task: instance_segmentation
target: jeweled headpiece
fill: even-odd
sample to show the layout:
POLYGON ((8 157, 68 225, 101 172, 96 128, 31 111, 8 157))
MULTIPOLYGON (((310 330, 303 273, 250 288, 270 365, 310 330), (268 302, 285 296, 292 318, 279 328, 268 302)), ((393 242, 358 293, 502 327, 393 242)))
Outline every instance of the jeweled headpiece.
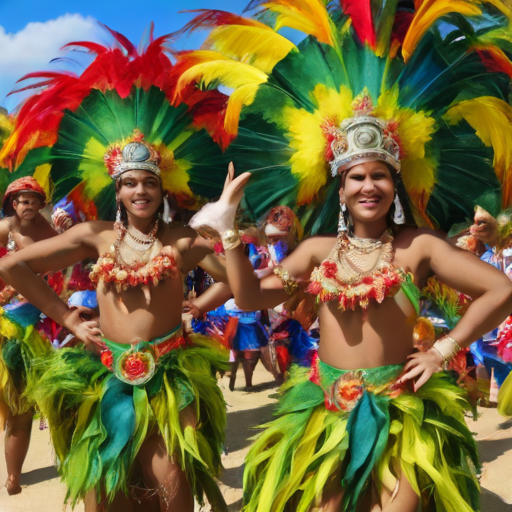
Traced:
POLYGON ((154 146, 143 140, 144 136, 139 130, 135 130, 133 136, 122 146, 118 144, 111 145, 105 154, 104 159, 109 174, 112 179, 117 179, 125 172, 131 170, 143 170, 151 172, 160 177, 160 168, 161 156, 154 146))
POLYGON ((356 97, 352 105, 354 116, 344 119, 334 134, 334 139, 331 144, 332 153, 334 158, 330 161, 331 171, 333 177, 360 163, 370 160, 381 160, 392 166, 396 171, 400 173, 400 148, 396 131, 396 122, 387 122, 380 118, 373 116, 373 104, 369 95, 365 92, 356 97))

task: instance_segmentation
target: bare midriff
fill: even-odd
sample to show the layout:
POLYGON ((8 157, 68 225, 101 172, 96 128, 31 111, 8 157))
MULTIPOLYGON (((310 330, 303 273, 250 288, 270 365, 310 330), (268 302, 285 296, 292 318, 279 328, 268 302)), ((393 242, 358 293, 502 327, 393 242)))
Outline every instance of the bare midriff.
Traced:
POLYGON ((150 285, 151 301, 147 306, 142 288, 138 286, 118 294, 101 284, 97 287, 97 296, 100 313, 100 327, 105 337, 117 343, 129 344, 135 341, 149 341, 166 333, 181 324, 182 316, 183 286, 179 275, 175 278, 168 278, 159 282, 157 286, 150 285))
POLYGON ((342 311, 338 309, 335 301, 321 305, 319 311, 320 333, 320 341, 319 356, 322 361, 334 367, 348 370, 404 363, 407 357, 413 351, 413 331, 417 312, 401 290, 397 295, 385 299, 380 305, 372 300, 366 310, 358 308, 354 311, 342 311))

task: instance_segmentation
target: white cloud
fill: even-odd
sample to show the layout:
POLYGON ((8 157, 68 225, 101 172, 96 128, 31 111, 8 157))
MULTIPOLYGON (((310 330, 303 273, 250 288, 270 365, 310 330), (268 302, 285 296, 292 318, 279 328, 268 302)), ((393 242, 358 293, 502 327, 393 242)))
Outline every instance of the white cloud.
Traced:
MULTIPOLYGON (((26 74, 34 71, 51 70, 60 70, 67 66, 48 64, 53 59, 67 54, 59 49, 67 43, 77 41, 92 41, 101 42, 105 37, 105 33, 93 17, 84 17, 79 14, 67 14, 46 22, 33 22, 28 24, 20 31, 16 33, 6 33, 4 28, 0 25, 0 105, 12 110, 22 99, 22 95, 18 94, 6 98, 6 96, 15 86, 16 81, 26 74)), ((76 66, 68 65, 68 69, 79 73, 81 69, 76 66)))

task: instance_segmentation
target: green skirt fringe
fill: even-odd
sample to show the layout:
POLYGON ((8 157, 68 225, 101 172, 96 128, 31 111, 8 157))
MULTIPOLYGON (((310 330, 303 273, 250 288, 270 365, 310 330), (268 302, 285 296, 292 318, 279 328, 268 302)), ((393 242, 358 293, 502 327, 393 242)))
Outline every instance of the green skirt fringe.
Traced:
POLYGON ((190 346, 173 350, 160 358, 153 378, 143 385, 133 386, 120 381, 101 362, 99 358, 82 348, 60 349, 32 366, 27 393, 38 405, 49 424, 53 444, 58 460, 58 469, 67 487, 67 498, 73 506, 91 490, 95 490, 98 497, 104 493, 110 501, 119 491, 128 492, 133 464, 144 440, 153 433, 159 431, 163 438, 169 455, 177 458, 186 474, 196 499, 202 504, 205 493, 215 512, 228 510, 213 477, 220 473, 226 423, 225 401, 216 381, 216 371, 228 368, 228 351, 212 338, 192 335, 190 346), (192 404, 197 414, 196 427, 188 426, 180 428, 179 411, 192 404))
POLYGON ((512 416, 512 373, 510 373, 505 380, 500 388, 498 395, 498 412, 502 415, 507 417, 512 416))
POLYGON ((24 393, 27 383, 27 369, 31 366, 31 361, 45 357, 52 352, 52 346, 48 340, 44 339, 32 325, 25 328, 10 320, 3 313, 0 309, 0 428, 4 427, 9 412, 15 415, 23 414, 31 410, 35 407, 34 401, 27 397, 24 393))
POLYGON ((344 490, 342 511, 355 511, 368 483, 372 478, 379 489, 385 488, 391 493, 395 488, 398 475, 404 475, 421 499, 422 511, 434 501, 437 512, 474 512, 479 510, 478 457, 475 442, 463 418, 470 407, 461 390, 449 376, 443 373, 434 374, 416 393, 405 390, 394 391, 383 384, 391 378, 395 381, 402 370, 402 365, 350 372, 342 371, 319 362, 316 384, 310 380, 312 370, 292 365, 290 377, 282 387, 276 419, 262 427, 266 429, 256 437, 246 459, 244 478, 244 512, 306 512, 319 505, 323 490, 334 477, 341 474, 341 485, 344 490), (344 383, 343 396, 334 406, 332 391, 341 376, 344 383), (362 382, 353 379, 364 374, 362 387, 353 386, 362 382))

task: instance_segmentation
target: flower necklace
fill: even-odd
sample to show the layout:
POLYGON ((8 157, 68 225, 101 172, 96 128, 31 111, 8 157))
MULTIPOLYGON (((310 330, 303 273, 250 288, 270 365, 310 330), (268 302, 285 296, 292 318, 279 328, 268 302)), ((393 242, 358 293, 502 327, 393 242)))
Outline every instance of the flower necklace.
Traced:
POLYGON ((326 260, 312 272, 310 285, 306 291, 317 296, 317 300, 321 302, 328 302, 338 299, 339 307, 344 311, 348 309, 355 310, 356 306, 367 309, 370 299, 374 299, 377 303, 381 303, 386 297, 395 295, 406 278, 405 272, 394 264, 393 237, 389 229, 378 239, 364 239, 349 235, 345 232, 340 232, 334 247, 326 260))
POLYGON ((146 236, 131 225, 126 228, 122 223, 116 223, 113 228, 119 231, 118 236, 112 247, 111 251, 101 256, 92 268, 90 275, 91 281, 95 283, 102 282, 114 288, 117 293, 124 291, 131 287, 142 286, 148 306, 151 300, 149 285, 153 283, 154 287, 162 280, 168 277, 174 278, 179 272, 170 246, 162 247, 161 242, 155 237, 159 227, 157 219, 151 232, 146 236))

